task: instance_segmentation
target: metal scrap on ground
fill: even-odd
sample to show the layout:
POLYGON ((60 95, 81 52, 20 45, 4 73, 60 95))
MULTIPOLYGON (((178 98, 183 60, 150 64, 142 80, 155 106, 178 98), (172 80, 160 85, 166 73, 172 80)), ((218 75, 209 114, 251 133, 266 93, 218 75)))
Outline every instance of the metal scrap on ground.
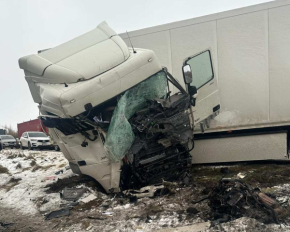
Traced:
POLYGON ((85 190, 86 189, 80 188, 66 188, 62 191, 61 196, 61 198, 65 199, 63 200, 71 201, 75 201, 77 200, 84 194, 85 190))
POLYGON ((259 188, 253 188, 249 185, 243 181, 238 179, 233 179, 223 178, 216 187, 214 187, 208 198, 209 200, 209 205, 213 212, 213 216, 215 220, 213 222, 214 224, 224 222, 241 217, 247 215, 251 218, 251 214, 264 214, 264 217, 270 216, 275 223, 279 224, 279 215, 283 215, 286 211, 286 209, 282 208, 277 201, 271 198, 265 194, 261 192, 259 188), (258 210, 258 213, 254 212, 258 210))
POLYGON ((62 209, 50 212, 50 213, 45 216, 45 220, 49 220, 53 218, 57 218, 65 216, 69 216, 70 214, 70 209, 66 208, 64 209, 62 209))

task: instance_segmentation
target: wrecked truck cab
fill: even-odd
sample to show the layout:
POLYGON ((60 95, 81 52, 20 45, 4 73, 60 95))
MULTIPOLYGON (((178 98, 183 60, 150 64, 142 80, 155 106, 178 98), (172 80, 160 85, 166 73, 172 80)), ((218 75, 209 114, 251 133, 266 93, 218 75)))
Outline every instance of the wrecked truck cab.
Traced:
POLYGON ((191 164, 190 150, 193 149, 193 116, 190 107, 192 96, 167 72, 166 68, 162 68, 154 52, 143 49, 129 49, 124 42, 104 21, 96 29, 54 48, 43 51, 36 55, 32 55, 20 58, 19 65, 24 71, 34 101, 39 104, 40 118, 68 161, 74 173, 89 175, 99 182, 107 192, 118 192, 125 189, 142 187, 149 184, 155 184, 180 176, 191 164), (176 94, 171 94, 169 82, 178 90, 176 94))

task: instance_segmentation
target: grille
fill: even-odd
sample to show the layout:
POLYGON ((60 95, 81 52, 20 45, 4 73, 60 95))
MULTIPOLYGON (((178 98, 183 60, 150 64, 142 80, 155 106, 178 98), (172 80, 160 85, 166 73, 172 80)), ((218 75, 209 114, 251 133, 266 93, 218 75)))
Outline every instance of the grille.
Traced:
POLYGON ((49 142, 49 140, 36 140, 39 142, 49 142))

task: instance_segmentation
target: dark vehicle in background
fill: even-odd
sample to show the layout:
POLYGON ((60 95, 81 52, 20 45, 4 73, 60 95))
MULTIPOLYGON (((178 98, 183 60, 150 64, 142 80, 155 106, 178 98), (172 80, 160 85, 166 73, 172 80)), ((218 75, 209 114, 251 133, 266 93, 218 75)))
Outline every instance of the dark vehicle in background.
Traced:
POLYGON ((33 131, 31 132, 24 132, 21 137, 20 140, 20 147, 23 149, 27 148, 30 150, 34 149, 32 148, 47 149, 53 149, 54 147, 50 140, 50 139, 46 134, 42 132, 33 131))
POLYGON ((7 129, 3 128, 0 128, 0 135, 6 135, 7 133, 7 129))
POLYGON ((16 147, 16 140, 13 136, 9 135, 0 135, 0 150, 7 147, 13 148, 16 147))

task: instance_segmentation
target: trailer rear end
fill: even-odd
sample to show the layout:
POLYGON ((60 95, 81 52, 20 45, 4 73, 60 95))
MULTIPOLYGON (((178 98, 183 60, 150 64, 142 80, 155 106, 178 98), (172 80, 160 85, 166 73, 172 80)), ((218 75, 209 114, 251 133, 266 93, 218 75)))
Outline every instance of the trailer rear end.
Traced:
POLYGON ((40 119, 36 119, 32 120, 17 124, 18 132, 18 138, 20 138, 23 133, 28 131, 43 132, 47 134, 48 136, 48 128, 43 125, 40 119))

